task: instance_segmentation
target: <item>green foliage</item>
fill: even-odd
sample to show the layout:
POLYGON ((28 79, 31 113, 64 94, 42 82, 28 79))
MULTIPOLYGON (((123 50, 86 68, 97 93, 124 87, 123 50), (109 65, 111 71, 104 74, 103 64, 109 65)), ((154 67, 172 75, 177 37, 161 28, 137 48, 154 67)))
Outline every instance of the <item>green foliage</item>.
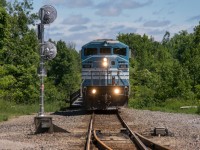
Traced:
POLYGON ((1 95, 0 98, 4 100, 17 103, 29 104, 33 103, 38 99, 39 89, 37 89, 38 85, 38 79, 36 70, 39 62, 38 47, 38 42, 36 34, 34 30, 27 28, 30 23, 31 17, 33 14, 30 13, 32 9, 31 6, 32 5, 29 1, 25 0, 23 2, 19 2, 15 1, 13 4, 9 3, 7 7, 9 14, 0 8, 0 29, 2 25, 4 30, 0 30, 2 32, 0 40, 0 46, 1 44, 0 53, 0 90, 1 95))
MULTIPOLYGON (((25 105, 23 104, 17 104, 13 102, 11 102, 5 101, 0 99, 0 122, 3 121, 7 121, 10 117, 24 115, 29 115, 35 113, 37 113, 39 109, 39 105, 38 102, 34 104, 25 105)), ((54 112, 60 110, 61 106, 63 107, 63 106, 67 107, 69 105, 67 104, 63 105, 63 103, 55 101, 50 103, 45 103, 45 112, 54 112)))
MULTIPOLYGON (((1 107, 2 115, 0 116, 1 120, 5 120, 10 116, 9 112, 12 114, 27 114, 38 111, 39 107, 38 103, 37 108, 33 105, 39 102, 39 92, 40 82, 39 78, 37 74, 37 69, 39 65, 39 45, 36 33, 33 29, 30 29, 30 25, 34 25, 38 17, 36 14, 31 13, 32 9, 33 1, 31 0, 24 0, 19 2, 16 0, 12 3, 8 2, 9 3, 2 3, 7 1, 0 1, 2 5, 0 8, 0 101, 2 101, 2 106, 7 106, 2 108, 1 107)), ((49 111, 62 106, 62 107, 67 106, 65 102, 69 97, 70 94, 78 89, 80 85, 80 60, 79 55, 74 48, 72 43, 68 45, 62 41, 58 41, 60 42, 55 42, 57 46, 58 52, 56 59, 45 63, 48 71, 48 76, 45 80, 45 110, 49 111), (73 78, 75 80, 70 80, 73 78)))
POLYGON ((186 109, 180 107, 184 106, 196 106, 198 102, 196 101, 191 100, 175 99, 169 99, 164 102, 160 103, 155 103, 151 105, 145 106, 140 104, 143 104, 143 100, 130 99, 129 107, 130 107, 138 109, 148 109, 154 111, 158 111, 171 112, 186 113, 190 114, 199 113, 199 107, 197 108, 187 108, 189 109, 185 108, 186 109))
MULTIPOLYGON (((4 43, 6 40, 8 32, 8 21, 9 17, 5 9, 5 8, 0 7, 0 51, 3 47, 4 45, 4 43)), ((1 50, 0 53, 1 55, 1 50)))
POLYGON ((54 59, 48 63, 48 75, 49 81, 53 82, 57 89, 53 88, 51 88, 60 92, 56 92, 54 93, 58 93, 57 97, 59 101, 60 100, 67 101, 65 100, 69 99, 70 94, 74 92, 79 89, 80 85, 80 78, 81 80, 80 73, 80 59, 79 55, 76 50, 72 48, 73 47, 69 45, 65 45, 67 44, 61 40, 56 43, 57 47, 58 53, 55 59, 54 59))
POLYGON ((200 104, 197 108, 197 109, 196 113, 200 115, 200 104))
POLYGON ((6 0, 0 0, 0 7, 5 7, 7 5, 6 0))
MULTIPOLYGON (((185 104, 184 100, 189 103, 194 101, 200 98, 200 87, 199 89, 200 81, 200 43, 199 45, 200 37, 200 24, 194 28, 194 33, 187 33, 187 31, 181 31, 177 34, 170 38, 170 33, 167 31, 163 37, 162 43, 157 42, 145 35, 141 36, 133 33, 125 34, 119 34, 117 39, 129 45, 132 51, 132 57, 130 60, 130 76, 131 90, 130 101, 129 106, 137 108, 161 108, 161 105, 165 106, 167 109, 171 110, 178 111, 178 107, 185 104), (170 99, 171 106, 167 103, 170 99), (178 102, 175 100, 178 99, 178 102)), ((194 108, 191 112, 195 112, 194 108)))

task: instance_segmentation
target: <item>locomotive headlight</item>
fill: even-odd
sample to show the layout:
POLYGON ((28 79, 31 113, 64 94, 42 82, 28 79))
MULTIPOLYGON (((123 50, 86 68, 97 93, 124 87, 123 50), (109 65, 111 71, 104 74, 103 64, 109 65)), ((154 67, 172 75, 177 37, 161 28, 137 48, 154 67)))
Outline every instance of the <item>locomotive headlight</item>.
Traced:
POLYGON ((108 64, 106 60, 104 63, 103 61, 103 66, 106 67, 108 66, 108 64))
POLYGON ((115 88, 114 91, 115 94, 119 94, 120 92, 121 91, 117 88, 115 88))
POLYGON ((91 93, 92 91, 92 94, 96 94, 96 89, 92 89, 91 93))
POLYGON ((105 68, 106 66, 107 68, 108 64, 107 58, 103 58, 103 63, 102 63, 105 68))

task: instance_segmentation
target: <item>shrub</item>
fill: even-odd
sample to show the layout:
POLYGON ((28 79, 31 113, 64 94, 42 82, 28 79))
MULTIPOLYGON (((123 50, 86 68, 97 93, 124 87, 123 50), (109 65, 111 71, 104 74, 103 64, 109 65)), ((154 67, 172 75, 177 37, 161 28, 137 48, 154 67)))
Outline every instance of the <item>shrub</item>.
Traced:
POLYGON ((200 104, 197 108, 197 114, 199 114, 200 116, 200 104))

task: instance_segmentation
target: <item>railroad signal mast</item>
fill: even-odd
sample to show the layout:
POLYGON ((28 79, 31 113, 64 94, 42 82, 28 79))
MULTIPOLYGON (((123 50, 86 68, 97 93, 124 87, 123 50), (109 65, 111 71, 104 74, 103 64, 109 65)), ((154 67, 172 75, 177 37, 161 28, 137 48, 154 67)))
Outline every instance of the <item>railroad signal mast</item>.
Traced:
POLYGON ((38 26, 38 38, 40 42, 40 69, 39 67, 40 73, 39 72, 40 80, 40 110, 38 115, 40 116, 44 116, 44 77, 46 76, 46 72, 44 66, 45 60, 53 59, 56 55, 57 51, 55 46, 53 43, 49 42, 44 42, 44 26, 45 24, 49 24, 53 22, 56 18, 57 17, 57 13, 55 8, 49 5, 46 5, 39 9, 39 15, 41 22, 38 26))
POLYGON ((49 5, 45 5, 39 9, 39 15, 41 22, 42 23, 38 24, 38 39, 40 42, 40 63, 39 68, 40 86, 40 105, 39 103, 40 108, 39 110, 38 117, 35 117, 36 132, 41 132, 39 131, 43 129, 43 127, 46 129, 52 128, 52 118, 50 117, 46 117, 44 114, 44 78, 46 75, 45 66, 44 68, 45 61, 53 59, 56 56, 57 52, 56 46, 53 43, 44 41, 44 25, 50 24, 51 23, 55 20, 57 16, 57 12, 55 8, 53 6, 49 5))

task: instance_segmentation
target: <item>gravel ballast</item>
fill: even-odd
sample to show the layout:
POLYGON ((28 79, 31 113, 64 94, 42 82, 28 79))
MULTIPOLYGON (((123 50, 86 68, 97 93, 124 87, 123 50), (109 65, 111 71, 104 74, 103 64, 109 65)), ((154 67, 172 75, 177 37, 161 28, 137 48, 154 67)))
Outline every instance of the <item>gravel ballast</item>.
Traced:
MULTIPOLYGON (((5 149, 17 150, 20 149, 37 149, 69 149, 73 150, 80 149, 84 149, 84 146, 90 118, 90 115, 86 115, 81 111, 68 110, 65 112, 54 114, 49 114, 53 119, 53 123, 59 127, 65 130, 67 132, 59 133, 60 132, 49 134, 50 133, 40 134, 34 134, 35 131, 34 118, 36 114, 32 115, 22 116, 8 120, 8 121, 0 123, 0 150, 5 149)), ((200 115, 178 114, 172 113, 156 112, 145 110, 125 109, 125 108, 121 110, 122 112, 122 116, 134 132, 136 131, 156 142, 175 150, 200 150, 200 115), (151 131, 156 127, 164 127, 168 129, 171 134, 168 136, 151 136, 151 131)))
POLYGON ((144 110, 127 109, 123 109, 123 115, 125 116, 124 118, 133 131, 136 131, 149 138, 153 141, 174 150, 200 150, 200 115, 184 114, 166 113, 164 112, 144 110), (155 127, 160 127, 168 129, 169 133, 169 136, 151 136, 151 132, 155 127))

